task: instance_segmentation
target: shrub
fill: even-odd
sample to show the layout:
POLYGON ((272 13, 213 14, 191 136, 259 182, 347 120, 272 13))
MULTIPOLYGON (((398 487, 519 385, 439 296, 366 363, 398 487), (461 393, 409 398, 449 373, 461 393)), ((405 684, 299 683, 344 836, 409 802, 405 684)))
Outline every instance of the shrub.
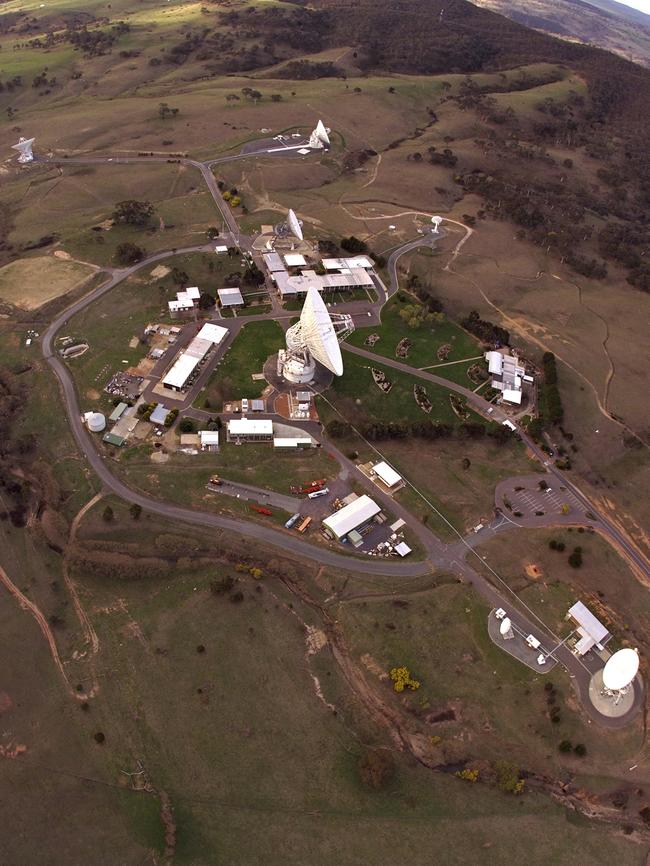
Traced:
POLYGON ((562 740, 558 746, 559 751, 563 753, 567 753, 571 751, 573 747, 571 741, 567 740, 562 740))
POLYGON ((359 760, 358 767, 360 776, 365 785, 374 789, 378 789, 384 786, 394 776, 395 770, 395 764, 392 755, 387 751, 383 749, 367 749, 362 755, 359 760))
POLYGON ((573 568, 580 568, 583 562, 582 558, 582 554, 580 548, 575 548, 573 552, 569 555, 568 560, 569 565, 573 568))
POLYGON ((586 745, 579 743, 574 746, 573 752, 580 757, 584 757, 587 752, 586 745))
POLYGON ((110 505, 107 505, 102 513, 102 517, 105 522, 112 522, 114 518, 114 514, 113 510, 110 505))
POLYGON ((394 684, 394 691, 400 693, 406 688, 415 691, 420 687, 420 682, 411 678, 408 668, 403 666, 398 668, 393 668, 390 672, 390 677, 394 684))

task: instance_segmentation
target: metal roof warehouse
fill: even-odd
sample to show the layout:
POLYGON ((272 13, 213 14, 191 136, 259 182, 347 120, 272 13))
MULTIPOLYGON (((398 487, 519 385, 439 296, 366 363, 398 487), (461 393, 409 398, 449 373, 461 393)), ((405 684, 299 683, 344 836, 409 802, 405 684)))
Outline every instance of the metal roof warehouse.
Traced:
POLYGON ((353 531, 366 524, 381 511, 381 507, 368 496, 364 494, 346 506, 323 520, 323 525, 332 532, 337 539, 341 539, 353 531))
POLYGON ((219 344, 228 333, 227 329, 210 323, 206 323, 184 351, 177 358, 161 382, 165 388, 178 391, 183 389, 197 367, 204 359, 214 344, 219 344))

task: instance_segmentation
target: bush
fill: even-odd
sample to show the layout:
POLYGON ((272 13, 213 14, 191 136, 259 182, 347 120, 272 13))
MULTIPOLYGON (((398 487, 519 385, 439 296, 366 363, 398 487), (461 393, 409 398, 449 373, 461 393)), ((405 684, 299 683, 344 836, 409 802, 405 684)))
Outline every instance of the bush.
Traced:
POLYGON ((142 508, 138 503, 133 503, 130 507, 129 511, 132 518, 136 520, 140 518, 142 512, 142 508))
POLYGON ((114 518, 114 514, 113 510, 110 505, 107 505, 102 513, 102 517, 105 522, 112 522, 114 518))
POLYGON ((586 746, 581 743, 577 743, 573 749, 574 753, 580 757, 584 757, 587 752, 586 746))
POLYGON ((374 789, 378 789, 384 786, 394 776, 395 770, 395 764, 392 755, 387 751, 383 749, 367 749, 359 760, 358 767, 361 779, 367 786, 374 789))
POLYGON ((558 746, 559 751, 563 753, 567 753, 571 751, 573 747, 571 741, 567 740, 562 740, 558 746))
POLYGON ((183 417, 179 423, 179 431, 182 433, 192 433, 196 431, 196 422, 191 418, 187 417, 183 417))
POLYGON ((580 568, 583 562, 581 550, 580 548, 575 548, 573 552, 569 555, 568 560, 569 565, 573 568, 580 568))
POLYGON ((142 248, 130 242, 123 242, 117 246, 115 254, 115 259, 118 264, 127 266, 139 262, 143 259, 145 254, 142 248))

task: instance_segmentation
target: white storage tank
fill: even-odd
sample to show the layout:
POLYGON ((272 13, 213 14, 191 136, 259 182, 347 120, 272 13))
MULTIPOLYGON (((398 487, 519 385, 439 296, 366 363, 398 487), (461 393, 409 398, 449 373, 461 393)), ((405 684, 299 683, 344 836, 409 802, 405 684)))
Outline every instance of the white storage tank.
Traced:
POLYGON ((106 427, 106 421, 105 416, 101 413, 96 412, 86 413, 86 420, 89 431, 97 433, 102 432, 106 427))

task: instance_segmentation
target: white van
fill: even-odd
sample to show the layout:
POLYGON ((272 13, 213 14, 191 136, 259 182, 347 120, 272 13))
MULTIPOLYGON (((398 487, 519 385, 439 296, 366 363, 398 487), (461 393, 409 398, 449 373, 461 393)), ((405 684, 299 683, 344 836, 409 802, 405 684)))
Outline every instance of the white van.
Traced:
POLYGON ((308 494, 308 498, 313 499, 323 496, 329 493, 329 488, 326 487, 322 489, 312 492, 308 494))

